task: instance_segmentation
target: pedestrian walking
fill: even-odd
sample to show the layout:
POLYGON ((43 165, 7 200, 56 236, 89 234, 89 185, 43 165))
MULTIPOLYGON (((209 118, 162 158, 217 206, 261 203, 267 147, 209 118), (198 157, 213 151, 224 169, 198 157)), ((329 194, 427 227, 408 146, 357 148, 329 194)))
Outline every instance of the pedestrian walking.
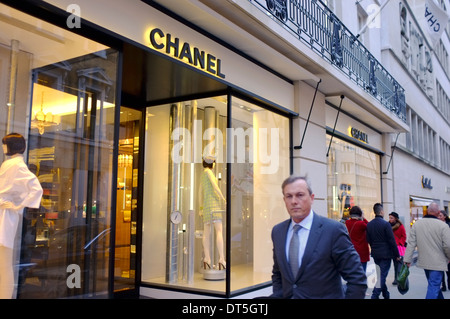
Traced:
POLYGON ((359 261, 359 257, 351 242, 344 225, 338 222, 316 214, 312 209, 314 194, 306 178, 298 176, 291 176, 282 183, 283 198, 290 218, 274 226, 272 232, 274 266, 272 273, 273 291, 272 298, 286 298, 290 299, 305 298, 340 299, 363 299, 367 288, 367 278, 359 261), (343 286, 342 279, 346 281, 346 287, 343 286))
POLYGON ((373 207, 375 218, 367 224, 367 240, 371 248, 371 255, 373 258, 376 265, 377 275, 378 280, 373 290, 371 298, 374 299, 379 299, 381 293, 384 299, 389 299, 390 295, 386 284, 386 280, 390 267, 392 259, 400 260, 400 257, 392 229, 389 223, 384 220, 384 212, 383 207, 380 203, 376 203, 373 207))
POLYGON ((448 264, 450 257, 450 229, 446 224, 441 222, 438 218, 439 212, 439 205, 434 202, 428 206, 427 213, 423 218, 415 222, 410 231, 408 238, 404 261, 409 268, 414 251, 417 247, 418 256, 417 263, 418 267, 424 269, 428 283, 426 299, 444 299, 441 289, 441 285, 444 272, 448 269, 448 264))
POLYGON ((353 206, 349 212, 350 218, 345 223, 351 240, 356 250, 359 255, 365 273, 367 264, 370 259, 370 253, 366 233, 368 221, 363 216, 363 212, 359 206, 353 206))
POLYGON ((402 259, 398 260, 395 258, 393 259, 394 271, 394 280, 392 284, 395 285, 397 284, 397 278, 398 272, 403 262, 402 260, 406 249, 406 232, 404 227, 399 218, 399 215, 395 212, 391 212, 389 215, 389 222, 391 225, 396 243, 398 248, 400 257, 402 259))

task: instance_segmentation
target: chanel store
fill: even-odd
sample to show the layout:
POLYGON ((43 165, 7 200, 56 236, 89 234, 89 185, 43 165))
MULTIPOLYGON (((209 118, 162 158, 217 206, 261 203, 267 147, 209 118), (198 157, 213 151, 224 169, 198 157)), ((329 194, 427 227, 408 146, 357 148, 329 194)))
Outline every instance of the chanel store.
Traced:
MULTIPOLYGON (((226 298, 243 295, 270 286, 273 259, 270 234, 273 226, 288 217, 281 199, 281 182, 293 171, 292 148, 293 118, 299 115, 294 110, 294 83, 221 41, 194 29, 189 23, 143 1, 133 1, 133 16, 129 16, 120 1, 79 1, 73 6, 70 1, 54 0, 38 4, 7 1, 0 2, 0 97, 8 102, 8 118, 0 116, 0 129, 3 136, 8 130, 22 133, 27 139, 26 162, 37 176, 44 191, 40 209, 25 209, 22 227, 17 239, 17 298, 109 298, 130 295, 140 295, 161 298, 190 293, 226 298), (100 6, 109 6, 108 14, 101 14, 100 6)), ((355 185, 352 180, 339 180, 331 187, 336 195, 341 184, 355 185)), ((333 158, 337 158, 337 143, 334 139, 333 158)), ((309 73, 295 65, 304 78, 309 73)))
POLYGON ((338 107, 332 101, 326 101, 327 140, 327 210, 329 218, 341 221, 349 218, 349 211, 352 206, 358 206, 362 209, 364 218, 370 220, 374 217, 373 210, 373 205, 378 202, 382 202, 382 174, 387 168, 382 166, 382 158, 384 154, 382 144, 382 134, 376 129, 348 113, 338 113, 338 107))

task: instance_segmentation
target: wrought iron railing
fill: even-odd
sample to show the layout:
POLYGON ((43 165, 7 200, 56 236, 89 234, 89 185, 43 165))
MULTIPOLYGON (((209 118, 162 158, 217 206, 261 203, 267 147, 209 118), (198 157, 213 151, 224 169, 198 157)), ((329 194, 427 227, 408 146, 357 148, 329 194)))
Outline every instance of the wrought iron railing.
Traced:
POLYGON ((319 55, 346 74, 349 78, 373 96, 386 108, 406 123, 406 106, 404 89, 378 61, 321 0, 248 0, 253 4, 270 15, 319 55))

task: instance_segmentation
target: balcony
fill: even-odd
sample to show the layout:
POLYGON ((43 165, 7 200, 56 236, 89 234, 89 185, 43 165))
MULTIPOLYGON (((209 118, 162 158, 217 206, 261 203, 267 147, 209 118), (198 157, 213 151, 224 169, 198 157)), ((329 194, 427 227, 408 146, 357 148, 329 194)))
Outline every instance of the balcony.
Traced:
POLYGON ((390 112, 406 124, 406 106, 404 89, 380 63, 346 27, 327 6, 319 0, 248 0, 254 5, 280 23, 291 33, 325 60, 341 71, 352 81, 375 98, 390 112))

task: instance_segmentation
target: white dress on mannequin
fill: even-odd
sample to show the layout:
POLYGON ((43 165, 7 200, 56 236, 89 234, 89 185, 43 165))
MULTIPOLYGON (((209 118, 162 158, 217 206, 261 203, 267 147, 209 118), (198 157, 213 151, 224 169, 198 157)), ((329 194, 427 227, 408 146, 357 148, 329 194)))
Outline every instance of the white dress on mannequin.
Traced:
POLYGON ((13 254, 15 239, 20 219, 23 213, 23 208, 27 207, 34 208, 39 208, 43 191, 41 186, 36 176, 27 167, 21 154, 16 154, 3 162, 0 168, 0 299, 11 298, 14 288, 13 254))

